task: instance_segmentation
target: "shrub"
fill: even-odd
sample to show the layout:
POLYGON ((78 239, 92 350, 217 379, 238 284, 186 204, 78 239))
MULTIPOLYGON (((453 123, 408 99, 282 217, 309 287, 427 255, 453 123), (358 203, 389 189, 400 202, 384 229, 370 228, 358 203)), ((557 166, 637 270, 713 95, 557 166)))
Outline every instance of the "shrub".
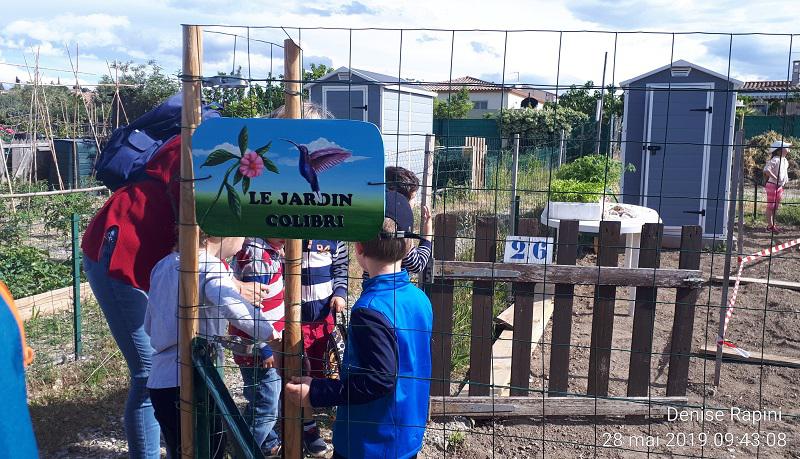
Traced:
POLYGON ((798 174, 800 174, 800 158, 797 147, 800 143, 800 138, 786 137, 781 136, 778 132, 772 131, 750 138, 744 151, 744 168, 746 176, 755 181, 760 183, 762 181, 763 169, 770 156, 770 144, 777 140, 784 140, 796 146, 790 149, 790 153, 787 157, 789 160, 789 178, 793 180, 798 178, 798 174))
POLYGON ((506 138, 518 133, 524 138, 531 139, 543 139, 553 135, 559 135, 562 130, 569 135, 573 127, 587 120, 589 116, 573 109, 560 106, 548 105, 539 110, 528 108, 502 110, 497 116, 498 122, 501 127, 501 134, 506 138))
MULTIPOLYGON (((556 178, 566 180, 574 180, 584 182, 608 184, 609 188, 616 190, 622 176, 623 170, 622 164, 619 160, 601 155, 592 154, 580 157, 571 162, 560 167, 556 173, 556 178)), ((625 171, 634 171, 635 169, 633 165, 629 164, 625 171)))
POLYGON ((13 296, 19 298, 32 295, 67 286, 71 284, 72 278, 70 262, 59 262, 50 259, 46 251, 33 247, 23 245, 7 246, 0 247, 0 277, 8 286, 13 296))
POLYGON ((582 202, 586 203, 597 202, 601 199, 605 190, 603 183, 587 182, 571 179, 557 179, 552 180, 550 189, 551 191, 550 200, 556 202, 582 202))

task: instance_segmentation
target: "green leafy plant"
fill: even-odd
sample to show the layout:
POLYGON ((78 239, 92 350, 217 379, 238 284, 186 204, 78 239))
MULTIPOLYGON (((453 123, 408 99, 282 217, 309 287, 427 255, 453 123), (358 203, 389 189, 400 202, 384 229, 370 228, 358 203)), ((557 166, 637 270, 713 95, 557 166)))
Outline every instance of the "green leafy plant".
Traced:
POLYGON ((473 108, 474 103, 470 100, 468 88, 463 88, 453 94, 446 100, 440 100, 436 98, 433 100, 434 106, 433 112, 435 118, 446 119, 461 119, 466 118, 469 113, 473 108))
POLYGON ((601 199, 605 191, 604 183, 592 182, 587 182, 571 179, 553 179, 550 186, 551 194, 551 200, 557 202, 571 202, 596 203, 601 199))
POLYGON ((542 139, 554 135, 559 135, 562 130, 568 135, 577 124, 584 122, 589 119, 587 115, 571 108, 550 104, 546 104, 541 110, 529 108, 502 110, 497 116, 498 122, 501 128, 501 134, 505 137, 509 137, 514 134, 518 134, 527 139, 542 139))
POLYGON ((227 193, 228 206, 237 219, 241 219, 241 200, 234 186, 241 182, 241 188, 243 195, 248 192, 251 179, 260 176, 266 169, 274 173, 279 173, 278 168, 266 155, 272 145, 272 141, 254 150, 248 150, 249 139, 247 125, 240 130, 238 137, 239 155, 226 149, 217 149, 210 153, 201 167, 209 167, 221 165, 233 160, 233 164, 226 171, 219 189, 214 199, 201 220, 204 220, 208 213, 218 201, 224 188, 227 193), (236 170, 232 184, 228 181, 231 174, 236 170))
MULTIPOLYGON (((623 165, 619 160, 602 155, 587 155, 578 158, 571 162, 560 167, 556 173, 556 178, 566 180, 572 180, 595 183, 607 183, 609 187, 614 189, 620 182, 623 172, 623 165)), ((625 172, 632 172, 636 169, 632 164, 628 164, 625 168, 625 172)))
POLYGON ((13 296, 17 298, 28 296, 71 285, 72 280, 71 267, 69 261, 63 262, 51 260, 46 251, 33 247, 22 245, 0 247, 0 277, 8 286, 13 296))

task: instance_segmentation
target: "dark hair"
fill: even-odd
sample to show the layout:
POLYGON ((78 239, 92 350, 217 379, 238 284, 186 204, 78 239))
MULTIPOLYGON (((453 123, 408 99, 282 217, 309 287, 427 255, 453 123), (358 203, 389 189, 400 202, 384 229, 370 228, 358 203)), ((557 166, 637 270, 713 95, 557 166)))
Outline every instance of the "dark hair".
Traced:
MULTIPOLYGON (((408 239, 394 238, 378 238, 361 243, 363 248, 365 257, 389 263, 393 263, 403 259, 410 249, 410 242, 408 239)), ((383 233, 394 234, 397 232, 397 226, 393 219, 385 218, 382 229, 383 233)))
POLYGON ((395 191, 406 197, 406 199, 411 200, 414 193, 418 191, 420 184, 418 177, 411 171, 402 167, 394 166, 388 166, 385 170, 386 190, 395 191))

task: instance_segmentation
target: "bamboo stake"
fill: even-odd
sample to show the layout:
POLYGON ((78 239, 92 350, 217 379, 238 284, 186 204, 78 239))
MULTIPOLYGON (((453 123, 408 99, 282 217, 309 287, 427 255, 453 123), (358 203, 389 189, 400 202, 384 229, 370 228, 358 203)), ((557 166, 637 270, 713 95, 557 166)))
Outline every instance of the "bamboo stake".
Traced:
MULTIPOLYGON (((301 306, 301 269, 302 251, 301 240, 291 239, 286 241, 285 298, 286 311, 283 344, 285 377, 288 382, 293 376, 301 376, 302 361, 301 306)), ((300 76, 300 48, 290 39, 285 39, 284 45, 285 101, 286 118, 301 118, 300 76)), ((284 397, 283 403, 284 409, 284 459, 300 459, 302 455, 302 409, 284 397)))
MULTIPOLYGON (((83 96, 82 90, 78 78, 78 67, 79 63, 78 46, 76 42, 76 57, 74 67, 72 61, 71 54, 67 46, 67 51, 71 66, 75 77, 77 92, 77 94, 83 104, 87 117, 87 123, 88 121, 96 146, 98 153, 102 150, 101 149, 94 124, 90 117, 88 105, 85 98, 83 96)), ((99 153, 95 158, 95 162, 99 155, 99 153)), ((76 123, 77 121, 77 114, 76 116, 76 123)))
MULTIPOLYGON (((53 132, 47 97, 45 89, 41 88, 44 104, 40 108, 43 118, 43 124, 45 131, 45 135, 49 143, 51 154, 56 172, 60 191, 64 189, 64 183, 61 175, 53 139, 53 132)), ((73 157, 74 165, 73 176, 75 189, 79 187, 78 166, 78 161, 76 151, 73 157)), ((38 54, 37 56, 37 66, 38 64, 38 54)))
POLYGON ((193 172, 191 153, 191 137, 201 118, 201 75, 202 31, 199 26, 183 25, 183 100, 181 142, 181 172, 179 218, 180 282, 179 295, 179 342, 180 394, 181 453, 184 458, 194 459, 193 386, 193 368, 191 356, 191 340, 196 335, 199 297, 198 290, 198 243, 199 237, 195 211, 193 172))

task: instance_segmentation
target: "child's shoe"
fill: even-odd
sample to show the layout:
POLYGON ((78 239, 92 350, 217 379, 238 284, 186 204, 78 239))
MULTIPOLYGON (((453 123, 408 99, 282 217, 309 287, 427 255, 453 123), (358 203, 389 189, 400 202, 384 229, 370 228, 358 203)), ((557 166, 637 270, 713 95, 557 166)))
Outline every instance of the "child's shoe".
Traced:
POLYGON ((332 454, 332 447, 325 442, 320 436, 319 430, 315 422, 304 425, 303 439, 304 449, 309 456, 316 458, 329 458, 332 454))

